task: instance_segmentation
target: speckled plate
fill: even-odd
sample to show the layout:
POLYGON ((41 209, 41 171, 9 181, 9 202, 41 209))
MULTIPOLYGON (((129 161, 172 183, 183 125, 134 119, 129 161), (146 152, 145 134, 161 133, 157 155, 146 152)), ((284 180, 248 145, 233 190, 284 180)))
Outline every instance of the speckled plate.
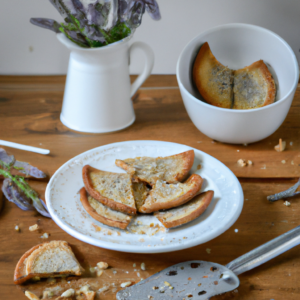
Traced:
POLYGON ((175 143, 156 141, 130 141, 106 145, 85 152, 71 159, 58 169, 52 177, 46 189, 46 199, 50 214, 59 227, 74 237, 87 243, 97 246, 113 250, 136 253, 159 253, 180 250, 204 243, 218 236, 231 227, 240 215, 243 205, 243 192, 240 184, 235 175, 221 162, 200 150, 195 149, 195 160, 191 172, 199 174, 204 178, 203 191, 211 189, 215 192, 214 198, 206 211, 197 219, 180 227, 173 229, 165 230, 162 224, 153 216, 136 216, 126 230, 120 230, 102 224, 88 215, 81 204, 78 192, 83 185, 81 173, 83 166, 87 164, 100 169, 113 172, 125 172, 114 164, 115 159, 123 159, 141 156, 148 156, 152 157, 173 155, 193 148, 175 143))

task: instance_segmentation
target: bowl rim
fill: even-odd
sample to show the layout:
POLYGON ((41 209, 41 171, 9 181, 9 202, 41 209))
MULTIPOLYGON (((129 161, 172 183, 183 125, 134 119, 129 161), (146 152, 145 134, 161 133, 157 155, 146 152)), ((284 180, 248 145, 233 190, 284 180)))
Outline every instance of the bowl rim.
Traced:
POLYGON ((290 46, 282 37, 270 30, 263 27, 251 24, 241 23, 229 23, 227 24, 219 25, 204 31, 199 34, 189 41, 187 45, 182 50, 178 59, 176 67, 176 76, 180 89, 182 89, 191 96, 191 99, 196 102, 207 107, 221 111, 226 111, 232 113, 256 113, 254 112, 265 110, 271 107, 274 107, 286 101, 289 97, 295 90, 298 84, 299 78, 299 67, 298 62, 296 56, 294 52, 290 46), (244 109, 231 109, 218 107, 207 103, 197 98, 190 93, 185 87, 180 78, 179 71, 180 64, 184 53, 191 43, 196 40, 200 37, 206 34, 222 29, 231 27, 236 28, 240 27, 243 28, 249 28, 257 30, 263 31, 272 35, 278 39, 286 46, 290 53, 294 62, 295 71, 296 75, 292 87, 288 93, 282 98, 281 98, 275 102, 265 106, 257 108, 242 110, 244 109))

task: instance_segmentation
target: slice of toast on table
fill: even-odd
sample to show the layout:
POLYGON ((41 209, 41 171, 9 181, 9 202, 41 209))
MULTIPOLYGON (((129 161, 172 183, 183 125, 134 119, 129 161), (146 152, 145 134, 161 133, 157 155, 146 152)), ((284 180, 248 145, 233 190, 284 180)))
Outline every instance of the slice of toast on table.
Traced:
POLYGON ((144 213, 149 213, 160 210, 167 209, 179 206, 187 202, 193 198, 200 190, 202 185, 203 180, 200 176, 196 174, 192 174, 184 183, 169 184, 161 180, 157 180, 153 188, 150 192, 143 205, 139 208, 139 212, 144 213))
POLYGON ((268 68, 262 60, 258 60, 260 61, 255 62, 249 66, 238 70, 234 72, 234 100, 233 109, 249 109, 261 107, 265 106, 274 102, 276 94, 276 88, 274 80, 268 68))
POLYGON ((122 229, 125 229, 131 221, 132 217, 128 215, 121 212, 116 211, 104 205, 86 193, 86 189, 83 187, 80 191, 80 200, 83 206, 89 215, 96 220, 104 224, 122 229))
POLYGON ((155 217, 167 228, 176 227, 187 223, 197 218, 206 210, 210 203, 213 198, 214 192, 210 190, 210 191, 205 192, 198 195, 193 199, 187 203, 183 205, 164 212, 158 212, 154 213, 155 217))
POLYGON ((83 181, 86 189, 89 195, 104 205, 114 210, 133 215, 136 214, 136 209, 135 202, 133 194, 131 178, 130 174, 122 173, 116 173, 99 170, 92 167, 88 165, 84 166, 82 171, 83 181))
POLYGON ((23 255, 19 261, 16 267, 14 275, 14 280, 15 284, 20 284, 34 277, 59 277, 63 275, 73 275, 80 276, 84 270, 80 265, 75 256, 71 248, 67 242, 63 241, 53 241, 40 244, 32 248, 23 255))
POLYGON ((201 47, 198 53, 195 61, 193 67, 193 81, 204 100, 208 103, 212 105, 224 108, 232 108, 233 102, 233 72, 234 71, 223 65, 216 59, 211 50, 208 43, 206 41, 201 47))
POLYGON ((131 158, 123 160, 116 160, 116 165, 124 169, 127 173, 131 175, 134 181, 138 182, 139 181, 145 182, 152 186, 154 185, 157 180, 161 180, 165 181, 169 183, 174 183, 179 182, 183 180, 187 177, 188 173, 192 166, 194 161, 194 150, 188 150, 188 151, 174 155, 166 157, 159 157, 155 158, 151 157, 141 157, 131 158))

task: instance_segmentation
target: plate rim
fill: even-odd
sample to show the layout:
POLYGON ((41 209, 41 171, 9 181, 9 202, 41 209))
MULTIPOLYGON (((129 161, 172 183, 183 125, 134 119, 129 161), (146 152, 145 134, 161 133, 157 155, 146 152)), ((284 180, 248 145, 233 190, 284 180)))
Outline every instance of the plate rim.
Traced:
POLYGON ((81 241, 100 248, 128 253, 146 253, 148 254, 172 252, 182 250, 203 244, 216 238, 225 232, 237 221, 241 214, 244 203, 244 197, 243 190, 239 181, 235 174, 224 164, 219 160, 203 151, 184 144, 165 141, 151 140, 130 140, 128 141, 124 141, 106 144, 90 149, 75 156, 70 159, 58 168, 52 176, 46 187, 45 196, 46 202, 48 206, 48 210, 54 222, 63 230, 73 237, 81 241), (135 245, 130 245, 122 244, 122 249, 119 250, 120 244, 96 239, 79 232, 64 223, 55 213, 50 200, 50 190, 57 175, 62 172, 61 170, 70 164, 74 160, 78 159, 80 157, 88 154, 104 147, 108 147, 121 145, 135 143, 150 143, 165 144, 183 146, 195 151, 199 151, 202 155, 206 156, 220 164, 231 174, 233 179, 237 183, 239 200, 234 217, 224 226, 219 230, 199 243, 200 242, 194 239, 182 244, 172 245, 157 245, 154 247, 139 247, 135 245))

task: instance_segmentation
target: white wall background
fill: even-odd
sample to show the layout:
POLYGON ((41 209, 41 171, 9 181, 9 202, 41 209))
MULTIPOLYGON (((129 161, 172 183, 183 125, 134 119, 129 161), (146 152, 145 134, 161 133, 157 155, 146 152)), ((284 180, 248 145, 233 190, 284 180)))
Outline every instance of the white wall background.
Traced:
MULTIPOLYGON (((155 65, 152 74, 175 74, 176 62, 183 48, 194 36, 207 29, 221 24, 234 22, 255 24, 269 29, 283 37, 291 46, 300 62, 300 0, 158 0, 162 17, 161 21, 153 21, 145 14, 141 25, 135 33, 133 41, 143 41, 149 44, 155 52, 155 65)), ((48 0, 0 0, 0 74, 66 74, 67 69, 69 52, 57 40, 53 32, 33 26, 29 22, 30 17, 49 17, 61 22, 62 18, 48 0)), ((131 61, 131 74, 137 74, 143 65, 143 56, 138 53, 134 53, 135 57, 131 61)))

